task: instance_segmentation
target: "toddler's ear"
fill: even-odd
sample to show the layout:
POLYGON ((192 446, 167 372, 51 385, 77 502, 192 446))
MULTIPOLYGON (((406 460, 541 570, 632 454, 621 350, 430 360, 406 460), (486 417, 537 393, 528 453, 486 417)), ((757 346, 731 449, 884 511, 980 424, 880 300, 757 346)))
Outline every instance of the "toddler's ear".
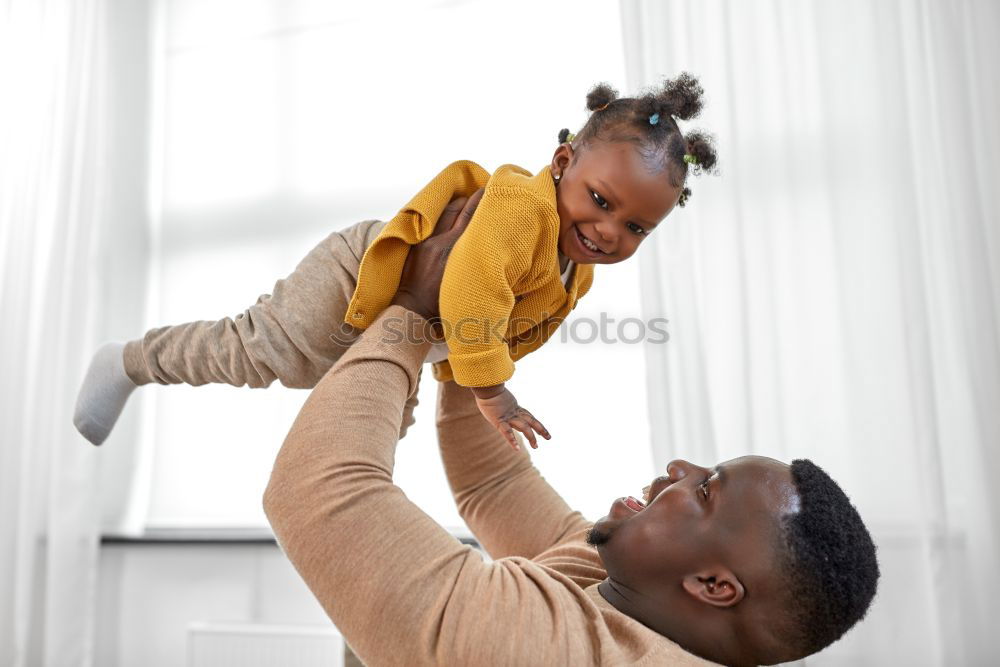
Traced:
POLYGON ((554 153, 551 164, 552 174, 561 174, 571 161, 574 154, 574 151, 569 141, 558 146, 554 153))

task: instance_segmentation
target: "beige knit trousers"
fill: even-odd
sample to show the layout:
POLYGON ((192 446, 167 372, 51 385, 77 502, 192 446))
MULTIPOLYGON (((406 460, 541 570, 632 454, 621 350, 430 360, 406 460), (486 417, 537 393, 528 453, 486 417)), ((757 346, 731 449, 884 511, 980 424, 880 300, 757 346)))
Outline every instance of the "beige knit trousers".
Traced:
MULTIPOLYGON (((218 383, 259 388, 267 387, 276 379, 289 388, 313 388, 362 332, 344 323, 344 316, 354 291, 361 260, 367 248, 387 223, 372 220, 359 223, 330 235, 313 249, 287 278, 277 281, 271 295, 262 295, 256 303, 235 317, 212 321, 199 321, 151 329, 141 339, 127 343, 123 354, 126 373, 138 385, 151 383, 200 385, 218 383)), ((400 438, 414 422, 413 411, 418 402, 415 391, 405 403, 400 438)))

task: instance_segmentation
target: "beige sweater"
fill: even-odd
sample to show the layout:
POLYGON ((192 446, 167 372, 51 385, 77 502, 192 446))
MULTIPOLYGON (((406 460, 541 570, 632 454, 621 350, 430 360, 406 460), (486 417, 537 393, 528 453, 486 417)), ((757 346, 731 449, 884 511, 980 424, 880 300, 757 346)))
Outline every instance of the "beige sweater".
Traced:
POLYGON ((590 523, 570 508, 540 475, 525 452, 514 453, 479 413, 470 391, 451 382, 440 384, 438 426, 441 454, 460 513, 494 562, 485 562, 480 552, 460 543, 405 497, 393 481, 394 454, 405 400, 416 386, 417 374, 430 344, 392 344, 380 340, 381 321, 391 317, 418 317, 396 305, 386 309, 317 385, 303 407, 279 453, 264 498, 264 507, 281 547, 358 656, 368 665, 710 665, 615 609, 600 596, 596 585, 607 576, 596 551, 583 540, 590 523))

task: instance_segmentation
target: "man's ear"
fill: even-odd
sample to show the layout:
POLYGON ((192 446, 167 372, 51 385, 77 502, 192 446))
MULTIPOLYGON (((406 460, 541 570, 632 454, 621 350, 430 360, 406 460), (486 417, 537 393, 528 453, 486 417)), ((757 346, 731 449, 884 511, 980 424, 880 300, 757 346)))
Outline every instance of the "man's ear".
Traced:
POLYGON ((686 576, 682 583, 686 592, 696 599, 716 607, 725 608, 735 606, 746 596, 744 587, 735 574, 726 568, 721 567, 686 576))
POLYGON ((553 174, 561 174, 566 168, 571 161, 574 155, 574 151, 569 141, 559 145, 555 151, 551 163, 551 169, 553 174))

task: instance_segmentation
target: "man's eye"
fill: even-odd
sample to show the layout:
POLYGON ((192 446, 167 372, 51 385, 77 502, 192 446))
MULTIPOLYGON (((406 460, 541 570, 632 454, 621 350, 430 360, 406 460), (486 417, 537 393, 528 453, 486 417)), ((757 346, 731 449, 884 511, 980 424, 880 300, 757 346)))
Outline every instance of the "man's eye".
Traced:
POLYGON ((628 229, 634 233, 641 236, 646 234, 646 231, 639 225, 631 222, 627 224, 628 229))
POLYGON ((711 478, 708 478, 700 484, 699 487, 705 500, 708 500, 709 494, 708 486, 711 478))
POLYGON ((592 197, 595 203, 602 209, 607 210, 607 202, 597 193, 595 191, 591 191, 592 197))

